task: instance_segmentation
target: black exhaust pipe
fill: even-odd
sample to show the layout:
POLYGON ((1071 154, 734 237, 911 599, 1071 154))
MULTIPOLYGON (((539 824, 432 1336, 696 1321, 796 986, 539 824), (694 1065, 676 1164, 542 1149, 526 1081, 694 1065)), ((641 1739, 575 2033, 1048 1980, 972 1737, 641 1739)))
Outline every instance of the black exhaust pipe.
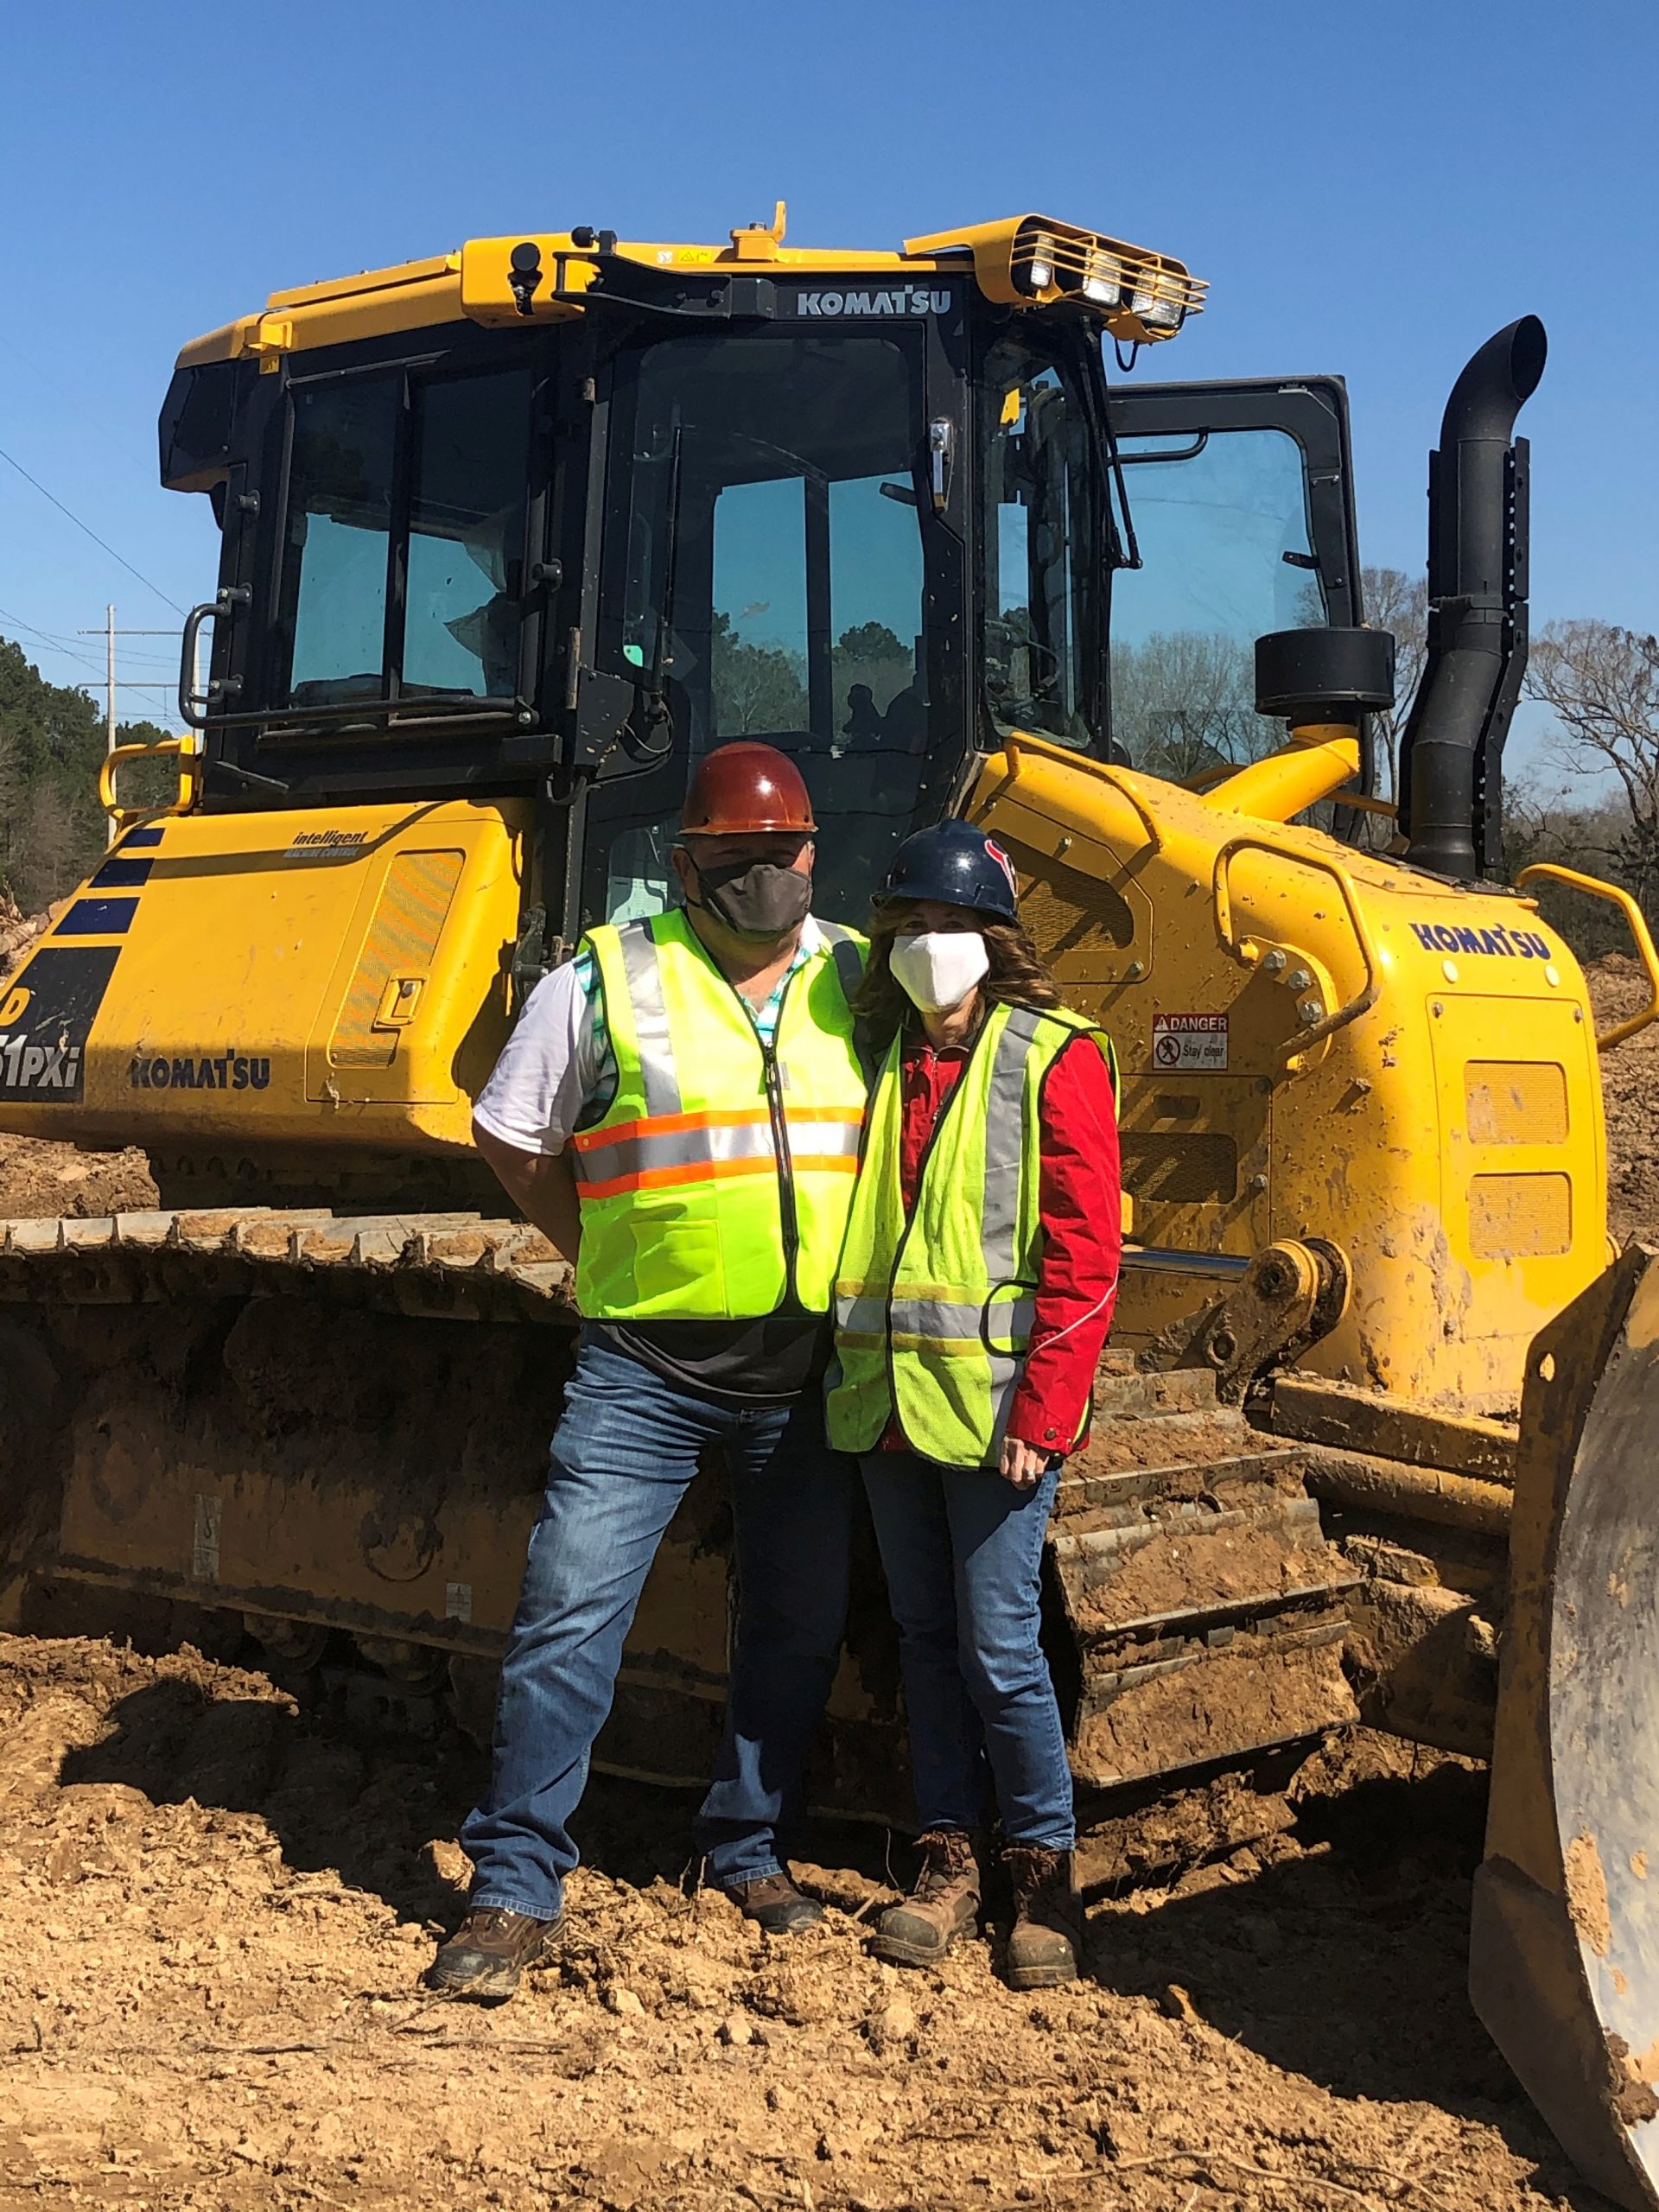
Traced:
POLYGON ((1459 880, 1497 877, 1502 870, 1502 757, 1528 656, 1528 445, 1511 437, 1517 414, 1541 379, 1548 351, 1545 327, 1537 317, 1527 315, 1495 335, 1473 355, 1456 381, 1444 414, 1439 449, 1430 455, 1427 649, 1426 661, 1401 747, 1401 824, 1408 839, 1406 862, 1459 880))

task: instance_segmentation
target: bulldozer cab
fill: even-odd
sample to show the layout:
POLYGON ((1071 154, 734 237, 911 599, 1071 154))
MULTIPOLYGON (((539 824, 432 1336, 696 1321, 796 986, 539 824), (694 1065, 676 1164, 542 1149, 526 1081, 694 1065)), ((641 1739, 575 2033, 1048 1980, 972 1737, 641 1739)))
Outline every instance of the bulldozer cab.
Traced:
POLYGON ((180 369, 162 420, 164 480, 211 491, 224 534, 219 596, 191 621, 213 630, 210 683, 181 702, 206 733, 202 804, 231 810, 448 795, 539 794, 543 820, 540 893, 550 950, 595 921, 649 915, 670 902, 669 847, 689 775, 701 753, 734 737, 761 737, 802 757, 819 814, 818 910, 855 922, 901 837, 961 801, 978 760, 1017 731, 1183 781, 1259 755, 1280 734, 1254 712, 1251 649, 1263 631, 1360 620, 1345 395, 1338 379, 1108 387, 1099 319, 1065 307, 1041 314, 989 302, 963 271, 866 287, 709 274, 690 304, 631 265, 627 300, 543 328, 481 328, 467 321, 180 369))

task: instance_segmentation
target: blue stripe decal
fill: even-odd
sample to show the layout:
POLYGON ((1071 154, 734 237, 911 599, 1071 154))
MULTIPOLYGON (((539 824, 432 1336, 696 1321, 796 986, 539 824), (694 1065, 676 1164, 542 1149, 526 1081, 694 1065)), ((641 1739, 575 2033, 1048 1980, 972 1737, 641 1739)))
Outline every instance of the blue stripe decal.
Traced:
POLYGON ((127 858, 117 855, 108 859, 90 880, 92 888, 136 888, 143 886, 149 879, 155 861, 148 857, 127 858))
POLYGON ((136 898, 79 899, 55 926, 54 936, 88 936, 124 934, 129 929, 139 903, 136 898))
POLYGON ((162 827, 136 827, 119 839, 119 849, 123 850, 136 848, 154 848, 162 845, 164 832, 162 827))

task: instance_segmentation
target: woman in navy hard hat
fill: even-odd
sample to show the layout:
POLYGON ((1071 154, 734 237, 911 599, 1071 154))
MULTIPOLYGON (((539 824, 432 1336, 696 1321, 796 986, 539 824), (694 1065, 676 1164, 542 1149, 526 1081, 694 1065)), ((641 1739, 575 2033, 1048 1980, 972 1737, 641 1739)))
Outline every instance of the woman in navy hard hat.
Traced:
POLYGON ((1014 1987, 1042 1987, 1074 1978, 1083 1929, 1073 1869, 1073 1799, 1058 1707, 1039 1638, 1039 1560, 1063 1460, 1085 1433, 1092 1380, 1116 1297, 1121 1221, 1115 1065, 1104 1034, 1069 1009, 1018 917, 1014 868, 994 839, 956 819, 913 835, 900 846, 876 899, 869 963, 856 1007, 882 1053, 836 1287, 836 1357, 827 1401, 833 1442, 859 1454, 900 1638, 923 1862, 912 1897, 884 1914, 874 1942, 880 1955, 903 1963, 933 1964, 977 1921, 993 1818, 1000 1824, 1016 1904, 1005 1971, 1014 1987))

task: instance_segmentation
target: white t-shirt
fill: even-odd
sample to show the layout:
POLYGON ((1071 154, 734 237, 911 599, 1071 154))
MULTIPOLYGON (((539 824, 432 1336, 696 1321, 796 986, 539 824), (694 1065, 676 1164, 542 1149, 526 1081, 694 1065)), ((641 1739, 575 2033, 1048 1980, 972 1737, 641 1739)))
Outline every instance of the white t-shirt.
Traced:
MULTIPOLYGON (((526 1154, 556 1155, 564 1150, 583 1113, 603 1092, 614 1093, 615 1072, 594 963, 585 955, 552 969, 533 989, 474 1108, 474 1119, 490 1135, 526 1154)), ((810 915, 803 925, 797 955, 764 1009, 749 1008, 760 1034, 769 1042, 775 1030, 784 986, 798 967, 821 950, 823 940, 816 919, 810 915)))

